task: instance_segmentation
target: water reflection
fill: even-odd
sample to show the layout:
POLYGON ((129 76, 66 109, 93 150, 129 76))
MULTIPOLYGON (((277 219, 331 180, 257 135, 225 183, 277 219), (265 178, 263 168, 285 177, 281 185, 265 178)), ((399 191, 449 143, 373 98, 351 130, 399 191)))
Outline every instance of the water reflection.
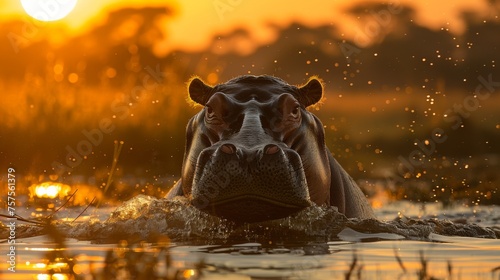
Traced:
MULTIPOLYGON (((459 211, 449 213, 439 219, 415 220, 404 218, 391 222, 361 221, 343 221, 338 233, 335 229, 327 234, 314 226, 315 218, 322 217, 321 224, 333 226, 339 217, 319 209, 314 209, 297 218, 277 222, 271 232, 272 223, 265 227, 253 226, 240 227, 240 239, 231 239, 231 234, 225 233, 226 239, 216 238, 211 239, 210 232, 222 230, 217 225, 206 220, 175 203, 165 204, 160 200, 149 201, 150 209, 135 207, 133 202, 143 201, 144 197, 125 203, 121 211, 115 210, 107 221, 81 221, 77 223, 54 221, 43 224, 43 236, 20 238, 16 241, 18 248, 16 255, 18 267, 15 274, 9 274, 6 279, 216 279, 422 279, 497 279, 500 272, 500 240, 477 238, 484 235, 479 230, 494 230, 498 226, 497 207, 477 208, 472 218, 481 220, 492 229, 467 223, 462 225, 450 222, 447 218, 458 217, 467 218, 463 212, 459 211), (404 230, 409 225, 425 228, 435 227, 431 234, 403 236, 404 230), (165 236, 178 231, 192 233, 191 240, 183 239, 184 235, 172 241, 165 236), (474 237, 445 236, 451 229, 455 233, 475 233, 474 237), (145 239, 134 236, 140 229, 147 230, 150 234, 145 239), (64 236, 83 237, 93 241, 78 241, 64 236), (113 236, 128 237, 127 241, 118 239, 111 240, 113 236), (166 224, 164 233, 159 226, 160 221, 166 224), (119 235, 109 229, 114 226, 119 235), (129 209, 136 209, 137 213, 130 213, 129 209), (170 209, 166 215, 163 209, 170 209), (94 242, 108 242, 99 245, 94 242)), ((387 206, 377 214, 381 217, 394 217, 399 212, 412 214, 399 205, 393 209, 387 206)), ((0 250, 7 250, 8 243, 0 243, 0 250)), ((0 271, 6 271, 6 264, 1 263, 0 271)), ((420 210, 413 204, 413 215, 420 210)))
POLYGON ((25 265, 19 267, 13 279, 25 279, 29 278, 42 279, 376 279, 496 279, 500 276, 498 265, 500 261, 500 240, 433 235, 429 238, 439 243, 402 240, 382 240, 375 242, 361 242, 333 241, 328 243, 267 245, 258 243, 230 244, 195 246, 175 244, 165 242, 132 244, 122 241, 117 244, 102 245, 68 239, 66 250, 51 248, 54 244, 48 245, 46 237, 29 238, 23 241, 29 244, 24 250, 20 250, 18 257, 25 265))

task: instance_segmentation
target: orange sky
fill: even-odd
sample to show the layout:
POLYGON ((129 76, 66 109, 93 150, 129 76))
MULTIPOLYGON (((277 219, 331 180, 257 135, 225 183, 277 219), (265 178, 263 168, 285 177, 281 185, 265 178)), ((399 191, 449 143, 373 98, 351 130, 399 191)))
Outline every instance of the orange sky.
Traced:
MULTIPOLYGON (((79 0, 75 10, 60 22, 71 28, 72 32, 77 32, 90 23, 100 22, 103 18, 103 11, 128 6, 146 6, 163 5, 168 2, 175 7, 176 15, 165 22, 165 30, 168 35, 166 41, 156 47, 157 53, 166 53, 173 49, 180 49, 196 51, 206 48, 214 33, 228 33, 237 26, 251 27, 253 39, 246 48, 249 52, 257 45, 272 43, 275 38, 274 30, 268 26, 269 22, 283 27, 294 21, 312 27, 327 24, 333 24, 339 27, 347 38, 352 39, 365 26, 360 26, 359 22, 344 10, 356 3, 381 2, 376 0, 331 1, 317 0, 300 1, 280 0, 269 1, 261 0, 201 0, 197 1, 155 0, 103 0, 97 1, 79 0), (216 10, 217 3, 221 10, 216 10)), ((424 0, 415 1, 409 0, 393 1, 412 6, 417 10, 415 21, 420 24, 434 28, 447 27, 453 32, 460 33, 463 29, 462 23, 458 18, 459 13, 465 10, 474 11, 486 16, 489 10, 485 1, 455 0, 438 1, 424 0)), ((11 0, 0 4, 0 18, 26 16, 19 1, 11 0)))

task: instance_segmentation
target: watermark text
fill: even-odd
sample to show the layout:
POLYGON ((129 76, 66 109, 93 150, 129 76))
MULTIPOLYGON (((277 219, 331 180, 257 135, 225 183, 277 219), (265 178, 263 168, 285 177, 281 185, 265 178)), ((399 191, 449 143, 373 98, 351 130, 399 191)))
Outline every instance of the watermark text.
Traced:
POLYGON ((16 177, 14 168, 8 168, 7 173, 7 183, 8 181, 7 189, 8 187, 7 196, 7 208, 8 214, 12 218, 8 218, 7 225, 9 231, 9 235, 7 239, 7 243, 9 244, 8 249, 7 257, 8 269, 11 272, 15 272, 16 266, 16 218, 16 177))

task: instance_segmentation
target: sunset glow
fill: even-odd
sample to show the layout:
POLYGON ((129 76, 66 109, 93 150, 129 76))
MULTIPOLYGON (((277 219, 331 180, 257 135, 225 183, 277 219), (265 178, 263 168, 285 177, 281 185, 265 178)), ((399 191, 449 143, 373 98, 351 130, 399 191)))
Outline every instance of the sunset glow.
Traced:
POLYGON ((320 279, 495 279, 500 275, 500 93, 500 0, 339 0, 335 1, 243 0, 5 0, 0 2, 0 95, 0 183, 3 187, 0 216, 0 249, 4 254, 0 269, 0 279, 109 279, 121 276, 137 279, 205 278, 320 279))
POLYGON ((27 14, 36 19, 42 21, 56 21, 61 19, 67 16, 75 7, 77 3, 77 0, 55 0, 51 1, 31 0, 21 0, 22 7, 25 10, 27 14))
MULTIPOLYGON (((173 50, 199 51, 206 48, 215 36, 228 34, 236 28, 249 29, 251 40, 245 42, 241 41, 237 45, 229 43, 227 48, 215 50, 219 52, 234 51, 244 54, 249 54, 259 46, 271 43, 277 38, 276 27, 282 28, 296 22, 312 27, 328 24, 338 26, 338 31, 344 35, 346 39, 353 39, 363 32, 363 21, 349 13, 349 9, 360 3, 379 3, 375 0, 364 1, 337 1, 326 4, 322 1, 316 0, 305 2, 274 1, 272 8, 266 1, 254 1, 250 4, 243 1, 227 2, 232 4, 223 4, 227 1, 200 1, 196 2, 151 0, 147 1, 130 0, 124 1, 112 0, 96 1, 81 1, 76 4, 76 0, 56 0, 50 1, 28 0, 22 0, 22 7, 13 3, 7 4, 0 12, 0 16, 10 16, 21 15, 26 13, 39 20, 59 21, 71 30, 71 34, 77 34, 102 23, 108 13, 126 7, 138 8, 149 7, 169 7, 173 9, 173 16, 162 20, 160 24, 163 32, 169 35, 165 40, 156 43, 154 47, 155 53, 159 55, 164 55, 173 50), (280 9, 280 13, 275 13, 276 9, 280 9)), ((394 1, 393 5, 408 6, 415 10, 413 20, 419 24, 436 30, 441 28, 445 28, 453 33, 459 34, 464 31, 464 23, 460 16, 464 11, 485 15, 489 12, 486 0, 473 2, 464 0, 439 2, 402 0, 394 1)))

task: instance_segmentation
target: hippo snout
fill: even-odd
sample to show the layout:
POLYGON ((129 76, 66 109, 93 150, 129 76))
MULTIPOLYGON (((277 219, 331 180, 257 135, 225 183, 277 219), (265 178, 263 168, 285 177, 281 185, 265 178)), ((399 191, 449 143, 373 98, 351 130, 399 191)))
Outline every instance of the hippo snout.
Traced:
POLYGON ((204 149, 200 154, 196 165, 196 169, 193 181, 192 196, 192 204, 203 211, 232 220, 242 220, 250 222, 254 222, 285 217, 311 205, 306 178, 299 154, 283 145, 272 143, 249 148, 235 143, 226 142, 204 149))

